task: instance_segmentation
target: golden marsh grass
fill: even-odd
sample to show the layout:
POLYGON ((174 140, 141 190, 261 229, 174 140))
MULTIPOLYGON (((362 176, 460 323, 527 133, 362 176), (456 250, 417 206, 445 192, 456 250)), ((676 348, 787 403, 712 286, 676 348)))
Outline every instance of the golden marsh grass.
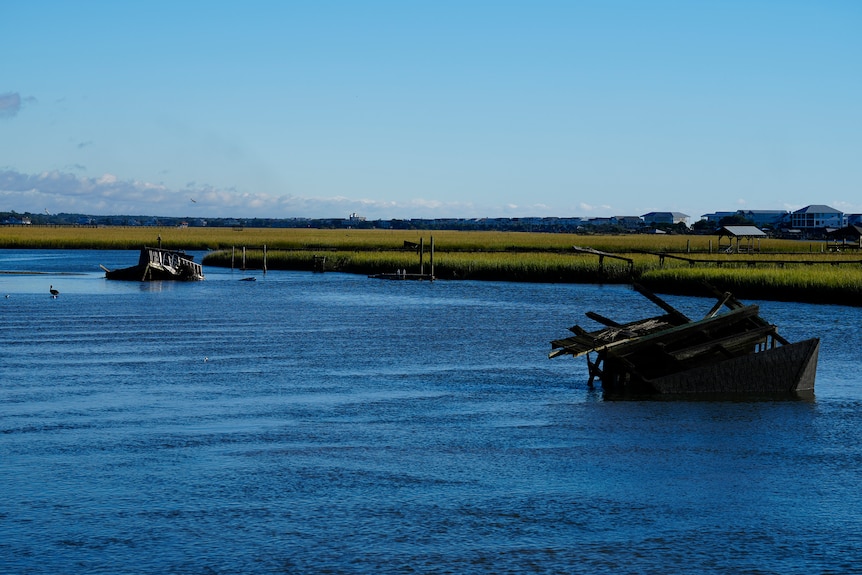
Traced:
POLYGON ((371 274, 405 269, 414 274, 420 270, 418 254, 404 248, 404 242, 425 243, 425 273, 430 273, 430 240, 434 240, 434 272, 437 278, 518 281, 604 283, 639 281, 660 292, 701 293, 704 281, 743 297, 763 299, 788 299, 862 305, 862 254, 857 250, 830 252, 826 243, 768 239, 758 242, 759 254, 720 254, 718 236, 648 235, 593 235, 508 232, 263 228, 72 227, 0 226, 0 248, 67 249, 138 249, 145 245, 156 245, 160 236, 166 248, 209 251, 203 263, 214 266, 239 266, 241 248, 246 247, 246 268, 262 268, 263 245, 267 247, 267 268, 276 269, 312 270, 315 255, 326 256, 326 269, 350 273, 371 274), (633 264, 606 257, 600 267, 598 256, 574 253, 572 247, 578 245, 612 253, 632 259, 633 264), (678 256, 658 258, 659 252, 678 256), (694 264, 678 258, 698 259, 694 264))

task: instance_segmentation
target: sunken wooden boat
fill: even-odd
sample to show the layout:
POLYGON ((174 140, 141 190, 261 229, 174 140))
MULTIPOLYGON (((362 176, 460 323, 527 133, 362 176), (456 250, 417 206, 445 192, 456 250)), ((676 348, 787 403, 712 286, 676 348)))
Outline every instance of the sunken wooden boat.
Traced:
POLYGON ((168 280, 191 281, 203 280, 204 276, 201 264, 194 262, 194 257, 182 251, 148 247, 143 247, 141 251, 137 265, 120 269, 110 270, 101 265, 107 279, 134 281, 151 281, 168 280))
POLYGON ((552 341, 551 358, 562 355, 587 356, 590 387, 596 378, 600 379, 604 393, 611 396, 670 395, 690 396, 699 394, 772 396, 813 394, 820 342, 818 337, 791 343, 778 334, 778 328, 760 317, 758 305, 744 305, 728 293, 713 292, 719 300, 701 320, 692 320, 641 286, 635 284, 635 289, 663 309, 665 314, 628 323, 620 324, 593 312, 586 315, 606 327, 590 332, 576 325, 570 329, 575 336, 552 341))

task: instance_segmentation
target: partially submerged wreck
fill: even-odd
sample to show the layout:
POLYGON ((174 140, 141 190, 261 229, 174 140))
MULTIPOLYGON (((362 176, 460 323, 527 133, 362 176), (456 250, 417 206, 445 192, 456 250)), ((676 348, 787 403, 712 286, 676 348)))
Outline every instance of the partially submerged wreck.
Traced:
POLYGON ((593 312, 587 312, 586 316, 606 326, 596 331, 588 331, 576 325, 570 329, 575 336, 552 341, 551 358, 563 355, 586 356, 589 372, 589 386, 598 378, 606 395, 644 395, 737 394, 760 395, 790 394, 803 395, 813 393, 820 342, 816 337, 792 344, 779 335, 776 327, 760 317, 758 305, 744 305, 728 293, 715 293, 719 300, 702 320, 692 320, 641 286, 635 285, 636 290, 662 308, 665 314, 624 324, 620 324, 593 312), (719 313, 726 306, 727 312, 719 313), (595 351, 596 359, 590 357, 595 351))
POLYGON ((187 281, 203 280, 204 276, 201 264, 194 262, 194 257, 182 251, 148 247, 143 247, 141 251, 137 265, 120 269, 110 270, 101 265, 107 279, 135 281, 174 280, 187 281))

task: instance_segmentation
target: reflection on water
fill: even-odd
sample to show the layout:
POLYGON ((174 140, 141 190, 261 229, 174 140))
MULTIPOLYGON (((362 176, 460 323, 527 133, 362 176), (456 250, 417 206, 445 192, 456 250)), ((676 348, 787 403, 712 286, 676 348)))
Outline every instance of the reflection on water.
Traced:
MULTIPOLYGON (((815 399, 808 401, 607 402, 586 387, 586 365, 579 360, 548 360, 549 343, 593 309, 622 322, 656 312, 650 303, 624 287, 454 282, 379 282, 347 275, 205 269, 206 282, 149 284, 104 281, 98 266, 124 267, 138 252, 0 252, 0 270, 42 269, 47 275, 0 275, 0 354, 0 573, 536 572, 850 573, 862 547, 860 389, 854 375, 862 360, 861 309, 761 302, 762 314, 790 340, 816 335, 823 339, 815 399), (46 291, 51 283, 62 291, 55 301, 46 291), (253 273, 258 282, 236 281, 253 273)), ((667 297, 672 304, 695 315, 712 301, 667 297)))

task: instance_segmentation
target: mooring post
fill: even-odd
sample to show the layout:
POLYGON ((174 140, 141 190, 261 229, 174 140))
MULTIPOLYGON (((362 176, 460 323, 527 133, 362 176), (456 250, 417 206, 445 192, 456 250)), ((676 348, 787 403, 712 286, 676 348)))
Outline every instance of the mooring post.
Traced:
POLYGON ((420 237, 420 248, 419 252, 420 268, 420 276, 424 275, 424 237, 420 237))
POLYGON ((267 269, 267 249, 265 244, 264 243, 263 250, 263 273, 265 276, 267 269))
POLYGON ((430 271, 431 279, 434 280, 434 239, 432 235, 430 238, 430 271))
POLYGON ((245 271, 246 267, 246 246, 242 246, 242 265, 241 270, 245 271))
POLYGON ((233 270, 235 266, 235 246, 232 246, 231 265, 231 270, 233 270))

